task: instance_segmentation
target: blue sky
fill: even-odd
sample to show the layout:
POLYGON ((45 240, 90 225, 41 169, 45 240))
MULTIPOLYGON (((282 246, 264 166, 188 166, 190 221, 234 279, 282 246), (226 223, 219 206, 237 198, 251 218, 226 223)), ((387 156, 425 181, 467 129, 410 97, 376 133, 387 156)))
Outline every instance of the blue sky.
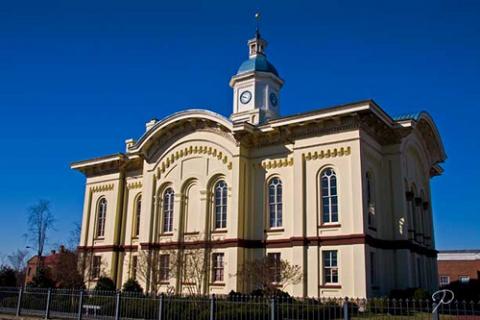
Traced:
POLYGON ((478 159, 480 155, 478 127, 474 123, 480 115, 480 93, 478 81, 480 74, 480 1, 230 1, 19 1, 0 2, 0 135, 2 143, 0 162, 2 182, 0 186, 0 252, 6 254, 25 245, 27 208, 39 198, 49 199, 57 219, 57 229, 52 234, 50 244, 62 242, 82 215, 84 176, 69 169, 70 162, 123 151, 126 138, 138 138, 144 130, 144 123, 153 117, 161 118, 173 112, 188 108, 206 108, 228 116, 232 107, 232 92, 227 83, 247 54, 246 41, 252 36, 255 26, 253 15, 258 8, 262 11, 261 32, 270 43, 266 53, 286 82, 281 94, 283 115, 372 98, 392 115, 425 109, 429 111, 439 127, 449 158, 444 165, 445 174, 432 180, 433 202, 437 248, 480 248, 480 216, 478 159))

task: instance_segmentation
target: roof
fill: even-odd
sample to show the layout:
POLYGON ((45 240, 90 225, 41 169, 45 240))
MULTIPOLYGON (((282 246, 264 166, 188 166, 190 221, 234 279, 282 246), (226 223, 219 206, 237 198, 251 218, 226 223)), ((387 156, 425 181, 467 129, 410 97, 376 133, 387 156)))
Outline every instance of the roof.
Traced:
POLYGON ((472 250, 445 250, 439 251, 437 258, 438 260, 443 261, 459 260, 463 261, 468 260, 480 260, 480 249, 474 249, 472 250))
POLYGON ((422 113, 426 113, 426 111, 418 111, 420 112, 408 113, 394 116, 391 118, 395 121, 412 120, 418 121, 422 113))
POLYGON ((279 75, 276 69, 267 59, 264 55, 259 54, 247 60, 242 63, 239 68, 237 72, 237 75, 253 71, 257 71, 266 72, 272 73, 278 77, 279 77, 279 75))

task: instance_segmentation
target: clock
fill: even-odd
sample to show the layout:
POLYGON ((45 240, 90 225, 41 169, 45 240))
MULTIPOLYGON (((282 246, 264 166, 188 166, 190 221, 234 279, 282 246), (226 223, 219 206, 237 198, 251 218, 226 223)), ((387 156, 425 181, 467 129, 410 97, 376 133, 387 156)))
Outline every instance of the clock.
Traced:
POLYGON ((275 93, 273 92, 271 92, 269 96, 270 102, 274 107, 277 106, 278 102, 278 99, 275 93))
POLYGON ((252 93, 250 91, 246 90, 247 91, 243 91, 240 96, 240 101, 242 104, 246 104, 250 101, 252 97, 252 93))

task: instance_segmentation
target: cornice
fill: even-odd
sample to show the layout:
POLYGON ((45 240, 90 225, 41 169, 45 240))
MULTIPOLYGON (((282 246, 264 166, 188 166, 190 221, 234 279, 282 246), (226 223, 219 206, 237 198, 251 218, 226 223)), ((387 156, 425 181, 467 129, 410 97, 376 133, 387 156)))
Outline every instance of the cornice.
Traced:
POLYGON ((90 187, 90 191, 93 193, 98 192, 102 192, 109 191, 113 190, 114 186, 114 184, 112 183, 108 184, 105 184, 92 186, 90 187))
POLYGON ((263 161, 258 165, 261 167, 268 170, 269 169, 279 168, 293 166, 294 161, 293 157, 284 157, 286 158, 267 160, 263 161))
POLYGON ((127 189, 132 190, 130 189, 135 189, 142 188, 142 181, 136 181, 134 182, 128 183, 127 185, 127 189))
POLYGON ((302 153, 302 155, 303 159, 308 161, 310 160, 314 160, 326 158, 332 158, 336 157, 349 156, 351 153, 351 147, 349 146, 347 147, 333 148, 310 152, 302 153))

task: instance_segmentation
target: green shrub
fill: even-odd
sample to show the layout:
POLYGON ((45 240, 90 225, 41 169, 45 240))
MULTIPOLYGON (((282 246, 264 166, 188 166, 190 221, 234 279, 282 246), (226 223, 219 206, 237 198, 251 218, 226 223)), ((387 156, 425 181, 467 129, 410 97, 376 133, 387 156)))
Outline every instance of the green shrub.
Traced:
POLYGON ((138 282, 134 279, 128 279, 123 285, 122 291, 124 292, 143 293, 143 289, 138 282))
POLYGON ((113 280, 107 277, 100 277, 98 280, 96 285, 94 289, 96 291, 113 291, 117 289, 113 280))

